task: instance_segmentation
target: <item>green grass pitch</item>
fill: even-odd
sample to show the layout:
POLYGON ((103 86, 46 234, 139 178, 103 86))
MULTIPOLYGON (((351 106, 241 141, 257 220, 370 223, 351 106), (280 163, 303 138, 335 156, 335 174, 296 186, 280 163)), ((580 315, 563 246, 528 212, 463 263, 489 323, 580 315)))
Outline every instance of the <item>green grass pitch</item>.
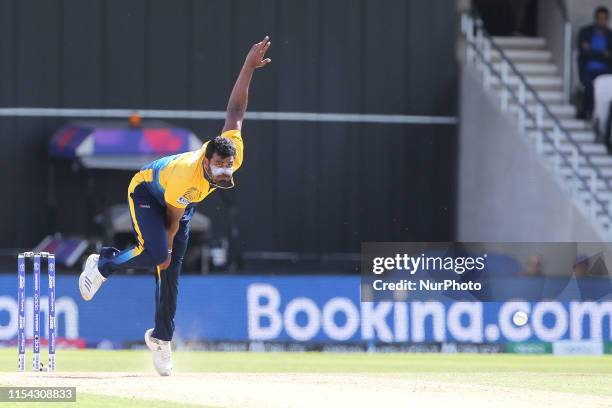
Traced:
MULTIPOLYGON (((174 352, 175 372, 190 373, 336 373, 378 375, 389 373, 406 377, 453 383, 457 382, 573 393, 577 394, 610 397, 612 393, 612 356, 588 357, 563 357, 548 355, 535 356, 507 354, 416 354, 382 353, 378 354, 356 353, 264 353, 174 352)), ((152 372, 150 353, 145 351, 62 350, 58 350, 57 361, 57 372, 152 372)), ((78 394, 79 407, 124 406, 128 403, 131 408, 164 406, 163 401, 158 403, 149 401, 83 394, 78 394)), ((0 370, 6 372, 16 371, 17 356, 15 349, 0 349, 0 370)), ((172 406, 192 406, 173 403, 172 406)))

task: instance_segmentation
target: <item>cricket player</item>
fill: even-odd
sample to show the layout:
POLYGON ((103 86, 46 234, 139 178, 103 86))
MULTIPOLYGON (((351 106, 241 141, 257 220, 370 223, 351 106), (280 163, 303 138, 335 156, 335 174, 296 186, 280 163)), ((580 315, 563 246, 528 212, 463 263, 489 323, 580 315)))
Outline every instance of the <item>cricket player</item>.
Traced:
POLYGON ((241 134, 242 121, 247 108, 249 86, 254 71, 272 62, 264 56, 271 44, 267 35, 262 41, 252 45, 229 98, 224 126, 220 135, 204 144, 199 150, 162 158, 145 166, 133 177, 128 189, 128 200, 132 222, 137 241, 135 245, 123 251, 104 246, 99 254, 90 254, 79 279, 79 289, 84 300, 89 301, 111 274, 130 268, 156 268, 155 327, 145 332, 145 342, 153 354, 153 361, 156 371, 164 377, 172 373, 172 360, 170 342, 173 336, 178 289, 178 280, 189 237, 189 223, 197 204, 218 188, 225 189, 234 187, 233 174, 243 163, 243 142, 241 134))

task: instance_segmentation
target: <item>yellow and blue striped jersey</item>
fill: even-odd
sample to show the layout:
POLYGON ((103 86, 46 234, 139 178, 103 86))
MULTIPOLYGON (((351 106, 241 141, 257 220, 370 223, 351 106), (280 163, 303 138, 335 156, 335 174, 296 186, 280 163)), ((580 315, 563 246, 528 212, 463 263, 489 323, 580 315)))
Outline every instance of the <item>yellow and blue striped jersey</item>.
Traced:
MULTIPOLYGON (((130 185, 129 192, 131 193, 138 184, 144 183, 148 189, 157 199, 163 205, 169 204, 178 208, 185 208, 190 204, 200 202, 215 190, 204 176, 202 161, 208 141, 198 150, 161 158, 145 166, 134 176, 130 185)), ((243 159, 243 142, 240 130, 229 130, 220 135, 231 140, 236 149, 236 155, 233 166, 234 172, 241 166, 243 159)))

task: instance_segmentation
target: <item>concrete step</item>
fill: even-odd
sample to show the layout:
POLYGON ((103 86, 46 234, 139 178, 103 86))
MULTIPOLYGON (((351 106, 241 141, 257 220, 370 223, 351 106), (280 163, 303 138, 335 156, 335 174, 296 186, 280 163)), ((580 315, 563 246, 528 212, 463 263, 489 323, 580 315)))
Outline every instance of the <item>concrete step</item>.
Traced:
MULTIPOLYGON (((583 184, 579 186, 577 194, 579 195, 579 197, 583 202, 591 196, 590 188, 583 184)), ((597 192, 597 196, 603 199, 608 199, 608 200, 612 198, 612 190, 607 188, 598 186, 597 192)))
MULTIPOLYGON (((578 142, 579 146, 582 152, 591 156, 600 156, 607 155, 607 150, 605 146, 601 144, 593 142, 578 142)), ((566 155, 572 154, 572 148, 570 143, 566 141, 562 141, 560 149, 561 153, 568 154, 566 155)), ((544 146, 544 153, 547 154, 552 153, 557 151, 551 144, 545 141, 544 146)))
MULTIPOLYGON (((564 97, 563 92, 555 90, 541 90, 543 91, 538 91, 538 95, 541 100, 545 103, 550 104, 564 104, 564 97)), ((526 101, 527 103, 536 101, 532 93, 526 93, 526 101)), ((494 91, 498 97, 501 97, 501 89, 494 89, 494 91)), ((509 102, 514 102, 514 99, 510 96, 509 102)))
MULTIPOLYGON (((576 109, 573 105, 565 104, 554 104, 552 105, 548 105, 548 107, 554 115, 555 115, 559 118, 573 119, 576 114, 576 109)), ((528 110, 535 115, 536 111, 536 105, 532 103, 527 105, 528 110)), ((516 113, 518 109, 518 105, 512 103, 508 106, 510 111, 516 113)))
MULTIPOLYGON (((600 178, 597 183, 597 187, 598 191, 609 191, 610 189, 610 184, 609 180, 600 178)), ((570 181, 572 177, 567 175, 565 175, 565 177, 568 182, 570 181)), ((585 187, 581 187, 580 186, 579 191, 585 191, 585 187)), ((590 190, 590 186, 589 184, 589 188, 590 190)))
MULTIPOLYGON (((549 63, 552 58, 552 53, 548 50, 524 50, 520 49, 518 50, 513 49, 504 51, 505 55, 514 63, 536 62, 549 63)), ((491 50, 491 57, 493 61, 499 61, 501 58, 500 53, 496 50, 491 50)))
MULTIPOLYGON (((561 126, 572 133, 572 137, 576 133, 581 133, 574 138, 583 139, 586 141, 595 141, 595 135, 589 127, 587 123, 581 120, 577 119, 568 118, 566 119, 560 119, 561 126), (589 136, 585 136, 585 133, 589 133, 589 136)), ((549 130, 553 130, 553 121, 550 119, 544 119, 543 124, 543 128, 549 130)), ((526 125, 529 130, 535 130, 535 120, 526 119, 526 125)))
MULTIPOLYGON (((595 143, 595 135, 591 132, 571 131, 570 134, 573 140, 579 144, 586 143, 595 143)), ((533 129, 528 131, 529 136, 534 138, 539 135, 539 131, 533 129)), ((562 134, 561 143, 572 143, 563 136, 562 134)), ((601 145, 604 151, 605 151, 605 146, 601 145)), ((565 120, 562 120, 561 123, 564 124, 565 120)), ((553 135, 549 134, 552 139, 553 135)))
POLYGON ((501 37, 497 36, 493 37, 493 41, 499 46, 505 50, 506 49, 516 48, 523 49, 544 49, 546 46, 546 39, 541 37, 521 37, 517 36, 509 37, 501 37))
MULTIPOLYGON (((609 211, 608 206, 608 201, 606 200, 597 199, 596 212, 596 216, 597 222, 606 228, 609 228, 610 222, 610 217, 608 211, 609 211)), ((581 202, 587 206, 590 204, 592 196, 590 196, 581 202)))
MULTIPOLYGON (((589 158, 590 162, 600 167, 601 168, 612 168, 612 156, 610 155, 592 155, 594 156, 589 156, 589 158)), ((579 164, 581 164, 581 160, 584 160, 584 164, 586 165, 587 159, 586 157, 580 157, 579 160, 579 164)))
POLYGON ((608 229, 610 226, 610 218, 607 214, 605 215, 599 215, 597 216, 597 220, 604 228, 608 229))
MULTIPOLYGON (((563 92, 559 91, 540 91, 542 92, 538 92, 538 96, 545 102, 549 103, 554 102, 563 102, 563 98, 564 98, 563 92)), ((533 94, 529 93, 527 95, 527 101, 531 101, 534 100, 533 94)))
MULTIPOLYGON (((526 75, 525 78, 528 84, 532 87, 537 91, 542 90, 553 90, 562 91, 563 87, 562 78, 555 76, 542 76, 526 75)), ((508 84, 513 88, 518 88, 520 81, 519 77, 514 75, 509 75, 508 84)), ((491 80, 492 86, 496 87, 500 87, 501 81, 498 77, 494 76, 491 80)))
MULTIPOLYGON (((586 190, 586 188, 580 188, 577 194, 579 198, 584 201, 592 199, 591 198, 592 194, 591 192, 586 190)), ((612 200, 612 191, 607 190, 603 191, 601 190, 597 192, 598 198, 605 201, 609 201, 612 200)))
MULTIPOLYGON (((585 130, 580 130, 570 131, 571 136, 575 141, 580 142, 595 142, 595 134, 592 130, 587 127, 587 129, 585 130)), ((601 145, 605 148, 603 144, 601 145)), ((576 120, 574 121, 578 121, 580 120, 576 120)), ((563 120, 562 123, 564 122, 563 120)))
MULTIPOLYGON (((609 184, 612 180, 612 167, 600 167, 599 170, 600 178, 604 178, 609 184)), ((561 171, 565 177, 570 178, 574 176, 574 170, 571 166, 567 165, 561 166, 561 171)), ((578 173, 582 177, 590 177, 591 173, 591 169, 587 167, 578 167, 578 173)))
MULTIPOLYGON (((602 168, 607 167, 612 168, 612 156, 608 155, 589 155, 588 158, 590 162, 602 168)), ((587 166, 587 156, 580 156, 578 159, 579 166, 587 166)), ((549 158, 556 155, 556 151, 554 154, 552 149, 547 151, 548 152, 544 154, 549 158)), ((568 154, 563 153, 562 155, 569 161, 571 162, 572 156, 568 154)))
POLYGON ((563 87, 563 81, 561 77, 555 76, 535 76, 527 75, 526 80, 529 85, 535 88, 559 88, 561 91, 563 87))
MULTIPOLYGON (((518 70, 524 75, 558 75, 558 70, 555 64, 549 63, 536 62, 534 63, 516 63, 515 65, 518 70)), ((500 73, 501 65, 498 61, 497 63, 493 63, 493 68, 500 73)))
MULTIPOLYGON (((608 213, 608 199, 604 199, 599 192, 594 198, 592 194, 587 194, 585 199, 580 200, 583 204, 589 205, 592 199, 595 199, 596 203, 596 213, 598 217, 601 216, 607 217, 608 213)), ((609 219, 606 219, 605 222, 609 222, 609 219)))
MULTIPOLYGON (((558 105, 564 101, 564 95, 562 91, 550 91, 546 90, 544 91, 538 91, 538 95, 540 99, 549 104, 557 103, 558 105)), ((531 93, 527 93, 526 98, 527 102, 535 100, 531 93)))
MULTIPOLYGON (((560 119, 574 119, 576 115, 576 108, 571 105, 565 105, 556 104, 552 105, 548 105, 548 107, 555 116, 560 119)), ((536 113, 536 104, 528 104, 527 108, 534 116, 536 113)), ((518 111, 518 105, 513 103, 509 105, 509 111, 515 113, 518 111)))
MULTIPOLYGON (((612 178, 612 167, 599 167, 601 177, 608 179, 612 178)), ((578 167, 578 173, 583 177, 589 177, 591 174, 591 168, 584 166, 586 167, 578 167)), ((569 175, 573 174, 573 168, 568 165, 563 165, 562 170, 565 174, 569 175)))

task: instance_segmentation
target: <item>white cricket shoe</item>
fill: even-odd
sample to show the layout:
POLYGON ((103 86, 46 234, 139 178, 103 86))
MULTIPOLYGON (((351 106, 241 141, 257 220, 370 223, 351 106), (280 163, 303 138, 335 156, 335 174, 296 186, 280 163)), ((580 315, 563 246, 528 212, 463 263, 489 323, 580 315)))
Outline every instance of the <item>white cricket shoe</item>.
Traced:
POLYGON ((153 354, 153 363, 156 370, 160 376, 167 376, 171 375, 173 367, 172 360, 172 355, 170 341, 165 341, 152 337, 153 329, 148 329, 145 333, 144 339, 146 344, 153 354))
POLYGON ((91 300, 100 287, 106 280, 101 274, 98 269, 99 254, 91 254, 86 261, 84 269, 79 278, 79 287, 82 298, 86 301, 91 300))

